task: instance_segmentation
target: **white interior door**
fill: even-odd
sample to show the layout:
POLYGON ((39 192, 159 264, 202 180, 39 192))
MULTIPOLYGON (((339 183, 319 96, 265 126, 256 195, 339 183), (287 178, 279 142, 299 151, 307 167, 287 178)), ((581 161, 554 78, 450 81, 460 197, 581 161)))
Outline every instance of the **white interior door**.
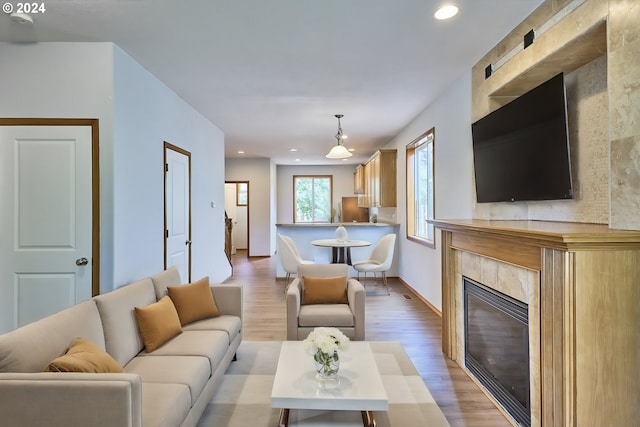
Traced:
POLYGON ((165 255, 165 267, 177 266, 183 281, 190 281, 191 232, 190 227, 190 154, 182 150, 178 151, 166 145, 165 150, 166 163, 165 168, 165 192, 166 196, 165 205, 166 222, 165 239, 166 250, 165 255))
POLYGON ((236 217, 234 220, 234 242, 237 248, 238 249, 248 250, 248 232, 247 228, 248 224, 248 206, 244 205, 245 206, 238 206, 236 210, 236 217))
POLYGON ((0 332, 5 332, 61 310, 92 296, 92 139, 90 126, 0 126, 0 199, 3 203, 0 212, 0 332))

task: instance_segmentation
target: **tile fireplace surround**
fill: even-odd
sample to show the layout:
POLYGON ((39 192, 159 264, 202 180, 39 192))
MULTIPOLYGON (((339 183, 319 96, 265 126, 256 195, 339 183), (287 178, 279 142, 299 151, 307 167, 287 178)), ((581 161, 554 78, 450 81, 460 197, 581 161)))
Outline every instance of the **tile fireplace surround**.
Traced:
POLYGON ((640 303, 640 232, 611 230, 606 225, 559 222, 532 221, 434 220, 434 224, 442 231, 442 282, 443 352, 458 363, 471 376, 464 366, 464 333, 462 275, 528 304, 529 312, 530 388, 532 426, 632 426, 640 417, 640 408, 635 401, 640 393, 640 303))

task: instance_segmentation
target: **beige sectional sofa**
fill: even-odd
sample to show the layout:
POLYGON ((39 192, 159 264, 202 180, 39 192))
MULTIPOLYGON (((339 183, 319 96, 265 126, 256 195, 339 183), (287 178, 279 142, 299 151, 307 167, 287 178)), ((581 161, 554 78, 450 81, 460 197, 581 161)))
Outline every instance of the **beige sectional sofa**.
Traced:
POLYGON ((174 267, 153 276, 122 287, 0 336, 0 424, 10 426, 106 426, 195 426, 235 354, 242 338, 242 287, 237 284, 217 284, 210 287, 220 315, 182 326, 182 332, 152 352, 146 353, 138 327, 134 307, 144 307, 159 300, 167 294, 167 286, 180 285, 180 276, 174 267), (88 340, 105 350, 123 367, 124 373, 95 373, 43 372, 51 361, 65 353, 74 339, 79 337, 88 340))

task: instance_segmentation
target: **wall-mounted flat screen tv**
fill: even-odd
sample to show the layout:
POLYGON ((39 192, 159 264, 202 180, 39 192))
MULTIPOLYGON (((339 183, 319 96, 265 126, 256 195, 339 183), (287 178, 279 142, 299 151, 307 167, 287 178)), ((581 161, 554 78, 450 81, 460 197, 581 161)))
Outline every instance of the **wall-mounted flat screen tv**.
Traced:
POLYGON ((563 74, 561 73, 472 124, 472 133, 477 202, 491 202, 572 199, 573 195, 568 134, 566 99, 566 93, 563 74))

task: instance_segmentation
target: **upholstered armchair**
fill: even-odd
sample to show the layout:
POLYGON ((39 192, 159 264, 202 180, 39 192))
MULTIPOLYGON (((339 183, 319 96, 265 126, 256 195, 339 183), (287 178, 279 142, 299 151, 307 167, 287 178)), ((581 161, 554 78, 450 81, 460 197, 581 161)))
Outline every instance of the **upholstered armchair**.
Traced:
POLYGON ((362 284, 357 280, 348 278, 348 266, 344 264, 309 264, 298 266, 298 277, 293 280, 287 291, 286 297, 287 317, 287 340, 303 340, 317 326, 336 327, 353 340, 365 340, 365 290, 362 284))

